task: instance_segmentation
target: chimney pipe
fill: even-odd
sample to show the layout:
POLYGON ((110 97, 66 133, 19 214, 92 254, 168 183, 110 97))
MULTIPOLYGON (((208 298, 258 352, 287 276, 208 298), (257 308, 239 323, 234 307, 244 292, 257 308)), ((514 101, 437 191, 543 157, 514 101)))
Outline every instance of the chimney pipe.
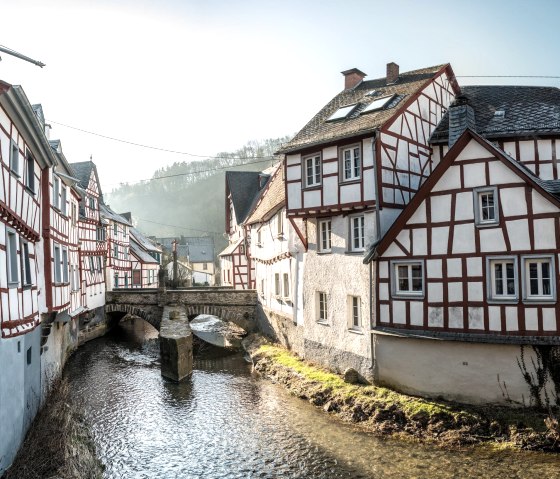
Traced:
POLYGON ((352 68, 352 69, 341 72, 345 78, 344 88, 345 90, 353 88, 363 81, 364 77, 368 75, 356 68, 352 68))
POLYGON ((399 78, 399 65, 393 62, 387 64, 386 84, 389 85, 393 84, 397 82, 399 78))

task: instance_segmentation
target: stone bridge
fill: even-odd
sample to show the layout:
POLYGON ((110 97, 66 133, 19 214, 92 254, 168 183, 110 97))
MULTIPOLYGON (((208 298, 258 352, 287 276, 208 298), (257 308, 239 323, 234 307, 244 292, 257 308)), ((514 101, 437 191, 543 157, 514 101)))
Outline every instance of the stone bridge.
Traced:
POLYGON ((204 288, 191 288, 174 290, 154 289, 119 289, 106 292, 106 302, 105 311, 110 318, 119 319, 129 314, 142 318, 153 326, 159 331, 165 306, 184 306, 188 316, 191 319, 200 314, 209 314, 234 323, 249 332, 255 331, 257 324, 256 314, 257 292, 253 290, 235 290, 231 288, 219 287, 206 287, 204 288))

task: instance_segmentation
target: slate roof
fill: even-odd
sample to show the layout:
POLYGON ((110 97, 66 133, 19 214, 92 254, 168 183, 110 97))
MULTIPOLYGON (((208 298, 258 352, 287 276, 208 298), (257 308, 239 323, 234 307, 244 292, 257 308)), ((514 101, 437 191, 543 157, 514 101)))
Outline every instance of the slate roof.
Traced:
POLYGON ((107 205, 103 204, 100 203, 100 212, 102 217, 109 219, 116 222, 130 226, 132 226, 125 218, 111 210, 107 205))
POLYGON ((135 228, 133 226, 130 230, 130 234, 139 245, 144 248, 144 250, 156 252, 161 253, 161 248, 156 245, 151 241, 144 235, 139 231, 135 228))
MULTIPOLYGON (((553 134, 560 133, 560 89, 552 87, 516 86, 463 86, 461 96, 466 98, 474 110, 475 118, 475 131, 485 137, 492 138, 538 134, 553 134), (505 112, 504 116, 494 116, 497 109, 505 112)), ((433 133, 430 142, 435 143, 446 143, 448 138, 449 116, 447 113, 433 133)))
POLYGON ((259 180, 262 175, 260 172, 254 172, 226 171, 226 183, 229 191, 232 197, 233 206, 237 224, 242 224, 249 212, 260 191, 259 180))
MULTIPOLYGON (((208 242, 194 242, 192 243, 187 240, 187 245, 188 249, 189 257, 191 263, 208 262, 210 263, 214 261, 214 242, 212 238, 207 237, 208 242)), ((200 238, 196 238, 197 240, 200 238)))
POLYGON ((87 190, 92 170, 93 171, 97 180, 99 191, 100 202, 103 203, 103 197, 102 193, 101 186, 95 163, 91 161, 80 162, 70 163, 70 166, 74 173, 73 176, 79 180, 78 185, 81 188, 85 191, 87 190))
POLYGON ((375 131, 393 116, 399 107, 403 105, 407 99, 420 90, 439 72, 446 67, 450 68, 449 64, 444 64, 408 72, 400 73, 398 82, 390 85, 386 85, 386 78, 363 81, 352 89, 344 90, 338 94, 324 107, 298 132, 294 138, 280 149, 278 153, 288 153, 297 151, 303 148, 326 142, 347 138, 357 135, 375 131), (363 114, 359 113, 375 100, 390 95, 396 95, 395 99, 383 109, 363 114), (338 108, 354 104, 358 105, 347 118, 334 121, 326 121, 338 108), (367 94, 374 90, 375 92, 373 96, 367 94))
POLYGON ((151 263, 158 264, 158 261, 143 249, 132 236, 130 239, 130 248, 132 253, 143 263, 151 263))
POLYGON ((279 164, 273 173, 271 179, 261 191, 254 208, 251 213, 245 221, 246 224, 250 224, 262 221, 266 221, 282 207, 285 203, 285 187, 283 177, 283 170, 281 164, 279 164))

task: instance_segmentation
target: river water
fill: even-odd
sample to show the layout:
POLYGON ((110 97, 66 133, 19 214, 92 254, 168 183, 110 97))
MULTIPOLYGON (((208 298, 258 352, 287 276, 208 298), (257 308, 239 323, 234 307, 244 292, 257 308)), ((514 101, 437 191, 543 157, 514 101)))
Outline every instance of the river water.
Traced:
POLYGON ((160 376, 157 331, 141 320, 124 322, 110 335, 85 344, 70 360, 65 371, 71 383, 72 401, 85 407, 86 417, 108 478, 252 479, 417 478, 560 478, 560 457, 536 453, 470 450, 449 452, 433 447, 371 436, 337 420, 304 401, 290 396, 279 386, 256 376, 241 355, 219 357, 203 354, 195 358, 192 380, 176 385, 160 376))

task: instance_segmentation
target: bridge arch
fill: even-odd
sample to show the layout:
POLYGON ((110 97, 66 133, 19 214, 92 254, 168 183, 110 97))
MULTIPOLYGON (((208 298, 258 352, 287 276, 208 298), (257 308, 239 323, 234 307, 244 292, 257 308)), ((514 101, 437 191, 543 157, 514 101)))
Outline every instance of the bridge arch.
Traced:
POLYGON ((105 314, 116 313, 120 313, 129 314, 133 316, 139 317, 147 322, 152 325, 155 329, 159 331, 161 321, 161 317, 154 318, 154 316, 147 311, 137 306, 124 303, 126 304, 105 304, 105 314))

